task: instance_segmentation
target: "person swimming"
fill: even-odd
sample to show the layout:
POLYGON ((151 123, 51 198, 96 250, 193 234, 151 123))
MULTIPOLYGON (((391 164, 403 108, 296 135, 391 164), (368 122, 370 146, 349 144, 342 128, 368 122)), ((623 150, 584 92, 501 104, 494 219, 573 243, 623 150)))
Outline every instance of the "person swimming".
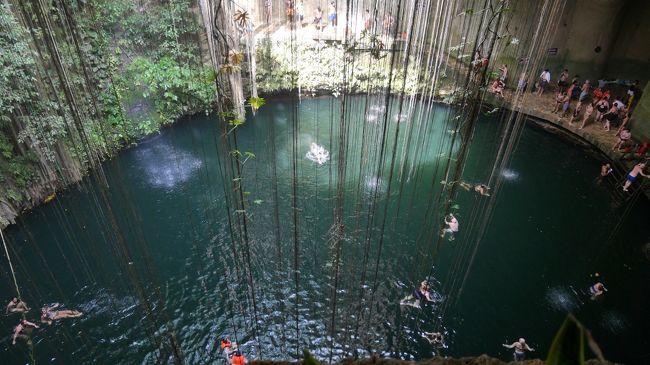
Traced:
POLYGON ((14 333, 12 339, 12 344, 14 345, 16 344, 16 340, 17 338, 21 338, 28 339, 28 337, 21 333, 28 327, 39 328, 39 326, 34 323, 28 321, 23 319, 19 323, 14 329, 14 333))
POLYGON ((428 281, 425 280, 421 282, 419 287, 415 289, 412 295, 409 295, 400 301, 400 305, 409 305, 417 308, 421 308, 421 304, 425 301, 433 302, 435 301, 431 293, 430 288, 428 281))
POLYGON ((597 282, 589 288, 589 290, 592 295, 592 299, 594 299, 600 296, 606 292, 607 290, 601 282, 597 282))
POLYGON ((486 185, 482 184, 478 184, 474 186, 474 191, 478 192, 480 195, 485 196, 490 196, 489 191, 490 188, 486 185))
POLYGON ((6 309, 6 313, 24 313, 30 310, 30 309, 26 304, 25 302, 15 297, 7 304, 6 309))
POLYGON ((424 336, 429 342, 429 343, 439 347, 444 347, 444 336, 439 332, 424 332, 424 336))
POLYGON ((535 350, 527 345, 524 338, 520 338, 518 341, 513 343, 509 345, 507 344, 503 344, 503 346, 510 349, 514 348, 513 356, 515 361, 523 361, 525 357, 525 350, 530 351, 535 351, 535 350))
POLYGON ((453 235, 459 231, 459 223, 457 219, 451 213, 446 217, 445 218, 444 222, 447 226, 448 227, 443 229, 441 234, 441 238, 445 238, 446 234, 449 232, 450 236, 449 240, 452 241, 455 239, 453 235))
POLYGON ((66 318, 74 318, 79 317, 83 315, 83 313, 75 310, 54 310, 61 305, 57 303, 53 305, 46 306, 41 309, 41 322, 51 325, 53 321, 66 318))

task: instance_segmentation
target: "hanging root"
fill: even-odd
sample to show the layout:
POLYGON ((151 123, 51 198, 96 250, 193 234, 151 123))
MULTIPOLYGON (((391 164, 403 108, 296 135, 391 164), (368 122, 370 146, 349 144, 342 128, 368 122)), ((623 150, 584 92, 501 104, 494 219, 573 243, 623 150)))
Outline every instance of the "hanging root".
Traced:
POLYGON ((334 223, 330 228, 327 233, 328 240, 327 242, 331 247, 334 243, 339 242, 344 239, 344 229, 345 227, 343 223, 334 223))

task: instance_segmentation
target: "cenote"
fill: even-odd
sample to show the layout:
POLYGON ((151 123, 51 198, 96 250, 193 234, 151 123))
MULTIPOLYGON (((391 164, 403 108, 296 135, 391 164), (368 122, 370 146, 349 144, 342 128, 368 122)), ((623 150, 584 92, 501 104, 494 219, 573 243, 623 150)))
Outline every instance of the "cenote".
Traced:
MULTIPOLYGON (((301 100, 271 99, 237 133, 238 151, 255 153, 243 165, 241 188, 251 204, 229 217, 224 191, 234 185, 222 179, 216 145, 221 133, 211 115, 184 119, 103 164, 105 185, 99 172, 59 194, 54 201, 24 214, 6 233, 24 300, 35 307, 29 315, 36 316, 39 303, 59 302, 85 313, 75 321, 62 321, 32 333, 32 346, 11 346, 10 334, 16 318, 3 316, 3 364, 24 364, 30 357, 38 363, 88 363, 109 364, 152 363, 172 356, 155 342, 168 340, 159 334, 172 329, 186 363, 219 363, 218 339, 225 336, 236 339, 249 358, 292 360, 305 348, 324 360, 376 355, 416 360, 437 355, 460 357, 485 353, 507 360, 512 353, 500 345, 524 337, 543 357, 567 312, 574 313, 591 332, 608 359, 628 364, 648 361, 648 264, 642 249, 650 233, 647 218, 648 202, 644 196, 631 200, 614 193, 618 181, 596 179, 602 161, 598 154, 531 125, 525 126, 508 166, 499 171, 500 191, 488 198, 459 188, 452 206, 461 228, 453 241, 438 239, 445 200, 442 163, 459 151, 451 143, 453 115, 446 105, 416 106, 411 114, 400 115, 394 99, 386 112, 364 97, 348 97, 346 114, 353 122, 342 132, 336 127, 341 115, 339 98, 326 97, 301 100), (426 277, 440 299, 419 309, 398 304, 426 277), (229 232, 238 214, 247 214, 249 249, 233 244, 229 232), (338 256, 332 242, 337 191, 343 191, 343 231, 338 256), (330 151, 330 160, 321 166, 304 157, 313 141, 330 151), (494 204, 480 243, 467 236, 482 223, 480 205, 494 204), (447 348, 436 349, 423 338, 423 331, 444 331, 447 348), (591 301, 587 288, 596 281, 603 281, 609 290, 603 298, 591 301), (389 181, 394 131, 401 127, 391 185, 389 181), (408 131, 412 118, 428 118, 427 128, 413 133, 408 131), (339 159, 341 132, 346 134, 348 146, 344 167, 339 159), (254 284, 255 304, 246 286, 250 278, 254 284), (292 130, 292 117, 300 121, 298 130, 292 130), (383 133, 388 136, 384 151, 380 146, 383 133), (337 186, 341 172, 345 173, 344 186, 337 186)), ((493 167, 491 158, 499 147, 501 118, 481 113, 463 172, 465 182, 487 182, 493 167)), ((10 293, 14 285, 8 268, 3 265, 0 292, 10 293)))

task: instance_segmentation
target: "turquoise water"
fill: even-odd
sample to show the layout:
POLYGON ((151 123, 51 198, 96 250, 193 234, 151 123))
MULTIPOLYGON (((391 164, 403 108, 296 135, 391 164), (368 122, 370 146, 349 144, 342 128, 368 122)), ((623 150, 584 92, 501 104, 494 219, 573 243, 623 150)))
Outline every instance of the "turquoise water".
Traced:
MULTIPOLYGON (((152 136, 103 166, 108 188, 91 178, 59 194, 53 202, 24 215, 18 225, 6 230, 23 297, 34 308, 27 318, 36 319, 38 306, 56 301, 87 313, 80 319, 66 320, 32 332, 33 350, 22 342, 12 347, 10 335, 17 316, 1 316, 3 363, 24 364, 33 356, 37 363, 143 363, 172 362, 165 334, 172 328, 186 363, 220 363, 214 344, 221 335, 236 338, 249 358, 293 359, 297 348, 307 348, 323 359, 376 354, 413 360, 434 355, 465 356, 487 353, 507 360, 512 355, 500 345, 524 336, 542 358, 567 311, 572 311, 591 331, 609 359, 632 364, 648 363, 648 263, 641 250, 650 234, 647 218, 648 201, 644 197, 630 200, 614 192, 616 181, 598 181, 599 155, 533 127, 525 128, 497 195, 488 199, 460 189, 454 202, 461 229, 454 242, 437 240, 442 215, 444 164, 449 153, 455 154, 459 147, 450 145, 453 127, 449 109, 436 105, 428 116, 424 107, 397 117, 396 107, 388 111, 385 150, 381 150, 384 122, 380 100, 356 98, 347 104, 349 148, 344 189, 344 232, 337 285, 334 337, 330 339, 336 250, 331 237, 339 170, 339 99, 323 98, 302 101, 295 111, 299 121, 297 177, 299 283, 297 292, 292 269, 295 251, 292 206, 292 101, 273 100, 237 132, 240 151, 253 151, 257 157, 245 163, 243 185, 249 199, 250 273, 254 281, 257 322, 247 284, 246 248, 233 245, 229 235, 223 183, 215 147, 218 132, 212 118, 194 117, 152 136), (400 306, 398 302, 428 275, 441 301, 420 309, 400 306), (332 159, 321 167, 303 157, 313 141, 330 150, 332 159), (592 301, 586 292, 597 272, 609 290, 601 300, 592 301), (448 348, 434 349, 422 336, 423 331, 443 330, 448 348), (395 129, 400 126, 392 184, 389 190, 389 163, 395 129), (472 238, 483 219, 489 219, 479 247, 472 238), (429 119, 428 128, 418 129, 417 117, 429 119), (481 216, 490 202, 495 207, 488 217, 481 216), (468 260, 476 247, 472 266, 468 260)), ((478 125, 463 176, 469 182, 487 182, 499 141, 500 119, 483 115, 478 125)), ((13 296, 12 280, 6 264, 2 264, 1 298, 13 296)))

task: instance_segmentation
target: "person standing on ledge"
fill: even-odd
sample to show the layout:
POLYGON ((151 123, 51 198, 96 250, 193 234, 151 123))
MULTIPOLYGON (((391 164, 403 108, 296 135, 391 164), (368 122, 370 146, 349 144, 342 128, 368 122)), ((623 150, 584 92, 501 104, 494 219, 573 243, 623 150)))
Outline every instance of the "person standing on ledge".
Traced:
POLYGON ((642 172, 646 166, 647 165, 644 163, 638 163, 638 164, 634 166, 632 170, 630 171, 626 177, 626 180, 623 186, 623 191, 628 191, 629 186, 636 180, 639 174, 644 177, 650 177, 642 172))
POLYGON ((515 361, 523 361, 525 357, 525 350, 530 351, 535 351, 535 350, 527 345, 524 338, 520 338, 519 341, 513 343, 509 345, 507 344, 503 344, 503 346, 510 349, 514 348, 513 356, 515 361))
POLYGON ((337 24, 337 12, 336 5, 334 1, 331 1, 329 5, 328 12, 328 21, 333 29, 336 28, 337 24))
POLYGON ((542 95, 548 83, 550 83, 551 79, 551 75, 549 70, 545 69, 540 75, 539 78, 537 91, 537 95, 540 96, 542 95))

